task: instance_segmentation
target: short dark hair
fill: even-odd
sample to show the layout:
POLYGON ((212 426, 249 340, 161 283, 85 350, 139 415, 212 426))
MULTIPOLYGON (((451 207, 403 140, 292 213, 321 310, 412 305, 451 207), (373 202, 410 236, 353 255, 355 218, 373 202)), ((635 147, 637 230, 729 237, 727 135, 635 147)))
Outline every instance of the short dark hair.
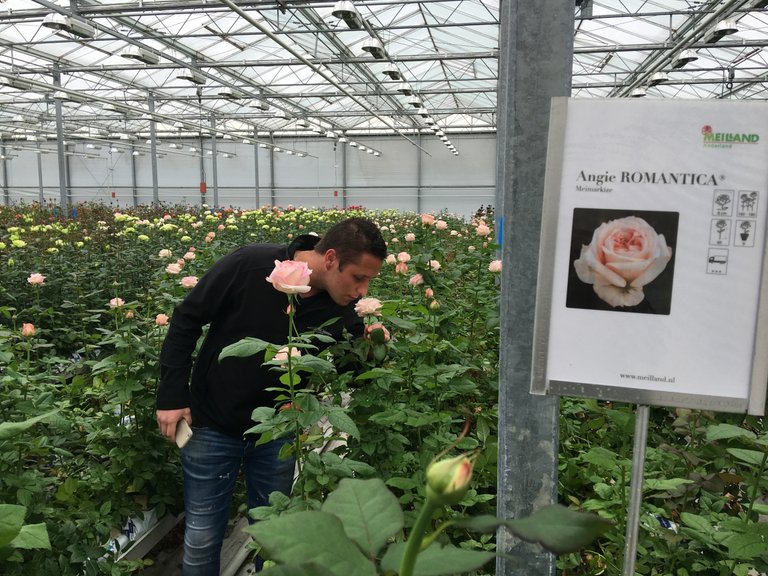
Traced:
POLYGON ((369 219, 358 217, 354 217, 343 220, 331 227, 316 245, 314 250, 323 255, 328 249, 334 249, 339 259, 339 265, 342 269, 348 263, 355 262, 364 254, 369 254, 381 260, 385 260, 387 253, 386 244, 377 225, 369 219))

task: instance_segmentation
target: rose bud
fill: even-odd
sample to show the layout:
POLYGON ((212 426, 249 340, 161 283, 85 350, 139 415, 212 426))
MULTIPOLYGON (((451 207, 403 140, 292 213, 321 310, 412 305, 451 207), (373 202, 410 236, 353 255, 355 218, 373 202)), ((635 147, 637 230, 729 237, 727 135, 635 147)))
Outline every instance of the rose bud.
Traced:
POLYGON ((426 470, 426 492, 428 500, 439 506, 452 505, 461 501, 468 489, 473 469, 473 462, 466 456, 462 456, 446 459, 431 463, 426 470))

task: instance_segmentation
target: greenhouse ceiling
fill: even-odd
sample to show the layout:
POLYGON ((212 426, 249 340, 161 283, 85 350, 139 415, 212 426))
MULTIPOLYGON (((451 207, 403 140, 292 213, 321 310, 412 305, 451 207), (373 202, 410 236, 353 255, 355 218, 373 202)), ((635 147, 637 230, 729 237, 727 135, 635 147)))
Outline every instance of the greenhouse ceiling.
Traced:
MULTIPOLYGON (((399 134, 408 138, 417 133, 493 132, 496 128, 500 0, 365 0, 326 2, 287 0, 104 0, 96 1, 0 0, 0 133, 3 141, 41 142, 58 138, 101 141, 185 137, 211 134, 256 142, 271 136, 359 137, 368 134, 399 134)), ((766 99, 768 92, 768 0, 574 0, 573 97, 618 97, 766 99)))

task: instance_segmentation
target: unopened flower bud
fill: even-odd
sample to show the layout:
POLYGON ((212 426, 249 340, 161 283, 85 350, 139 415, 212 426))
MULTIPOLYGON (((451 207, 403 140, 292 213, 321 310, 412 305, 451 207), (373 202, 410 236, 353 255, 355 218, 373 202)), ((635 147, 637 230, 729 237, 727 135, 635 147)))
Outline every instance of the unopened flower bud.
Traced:
POLYGON ((467 456, 463 455, 434 462, 427 467, 426 474, 426 489, 427 499, 434 504, 442 506, 455 504, 461 501, 468 489, 473 469, 473 463, 467 456))
POLYGON ((21 331, 21 335, 24 337, 31 337, 35 335, 35 328, 33 324, 31 323, 23 323, 21 331))
POLYGON ((440 305, 438 301, 436 300, 432 300, 429 305, 429 309, 433 311, 436 311, 440 309, 440 305))

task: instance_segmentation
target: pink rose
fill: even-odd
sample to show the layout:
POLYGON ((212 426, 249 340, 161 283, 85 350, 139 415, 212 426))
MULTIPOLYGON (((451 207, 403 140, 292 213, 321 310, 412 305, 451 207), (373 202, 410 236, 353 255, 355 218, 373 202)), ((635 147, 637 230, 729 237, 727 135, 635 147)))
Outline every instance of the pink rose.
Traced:
POLYGON ((437 220, 435 224, 436 229, 440 230, 444 230, 448 228, 448 223, 442 220, 437 220))
POLYGON ((133 319, 135 316, 135 314, 133 310, 128 310, 127 312, 126 310, 124 317, 129 320, 133 319))
POLYGON ((309 281, 312 270, 308 268, 306 262, 292 260, 280 261, 275 260, 275 267, 270 275, 265 279, 272 284, 274 288, 287 294, 305 293, 310 291, 309 281))
POLYGON ((390 264, 394 264, 397 262, 397 258, 396 257, 394 254, 388 254, 386 258, 386 263, 392 265, 390 264))
POLYGON ((192 251, 188 251, 188 252, 184 254, 183 258, 188 261, 193 260, 196 258, 195 253, 192 251))
POLYGON ((409 262, 411 259, 411 255, 406 252, 402 252, 398 253, 397 258, 398 262, 405 263, 409 262))
POLYGON ((355 306, 355 311, 359 317, 372 316, 380 316, 380 310, 382 306, 382 303, 379 299, 371 297, 367 297, 359 300, 355 306))
POLYGON ((118 297, 116 297, 109 300, 109 307, 113 309, 118 307, 122 307, 125 303, 123 299, 118 297))
POLYGON ((397 274, 401 274, 403 275, 407 273, 408 267, 406 263, 404 262, 398 262, 395 268, 395 273, 397 274))
POLYGON ((168 274, 171 274, 175 275, 180 273, 182 268, 181 267, 178 263, 172 263, 167 265, 165 269, 168 274))
POLYGON ((479 224, 476 229, 476 234, 479 236, 484 237, 488 236, 491 232, 490 228, 487 225, 483 224, 479 224))
POLYGON ((429 287, 425 289, 425 297, 430 299, 434 298, 434 292, 432 288, 429 287))
POLYGON ((198 278, 195 276, 184 276, 180 281, 181 286, 185 288, 194 288, 198 282, 198 278))
POLYGON ((46 276, 39 273, 31 273, 27 279, 27 282, 32 285, 40 285, 44 284, 46 276))
POLYGON ((35 335, 35 328, 33 324, 31 323, 23 323, 22 326, 21 333, 22 337, 30 337, 35 335))
POLYGON ((405 239, 407 242, 411 242, 415 241, 416 237, 414 233, 408 233, 405 235, 405 239))
POLYGON ((429 260, 429 265, 432 271, 438 271, 441 269, 441 265, 439 261, 433 260, 429 260))
POLYGON ((173 255, 172 254, 171 250, 167 249, 161 249, 157 255, 161 258, 169 258, 173 255))
MULTIPOLYGON (((283 347, 276 353, 273 359, 279 362, 287 362, 288 358, 288 347, 283 347)), ((299 349, 294 347, 290 348, 291 357, 300 357, 301 353, 299 349)))
POLYGON ((667 246, 663 234, 659 234, 642 218, 630 216, 601 224, 594 232, 591 243, 587 246, 582 244, 580 257, 574 261, 574 268, 580 280, 593 285, 594 292, 604 301, 613 307, 622 306, 634 306, 640 303, 644 298, 642 287, 652 281, 664 270, 672 255, 672 249, 667 246))
POLYGON ((156 315, 155 322, 156 326, 161 326, 159 327, 165 326, 168 324, 169 318, 166 314, 161 313, 156 315))
POLYGON ((412 286, 417 286, 423 284, 424 282, 423 276, 418 273, 414 275, 409 279, 409 285, 412 286))
POLYGON ((431 214, 421 214, 421 220, 422 224, 429 226, 433 225, 435 222, 435 216, 431 214))
POLYGON ((489 264, 488 268, 489 272, 496 273, 500 273, 502 270, 502 260, 494 260, 489 264))

